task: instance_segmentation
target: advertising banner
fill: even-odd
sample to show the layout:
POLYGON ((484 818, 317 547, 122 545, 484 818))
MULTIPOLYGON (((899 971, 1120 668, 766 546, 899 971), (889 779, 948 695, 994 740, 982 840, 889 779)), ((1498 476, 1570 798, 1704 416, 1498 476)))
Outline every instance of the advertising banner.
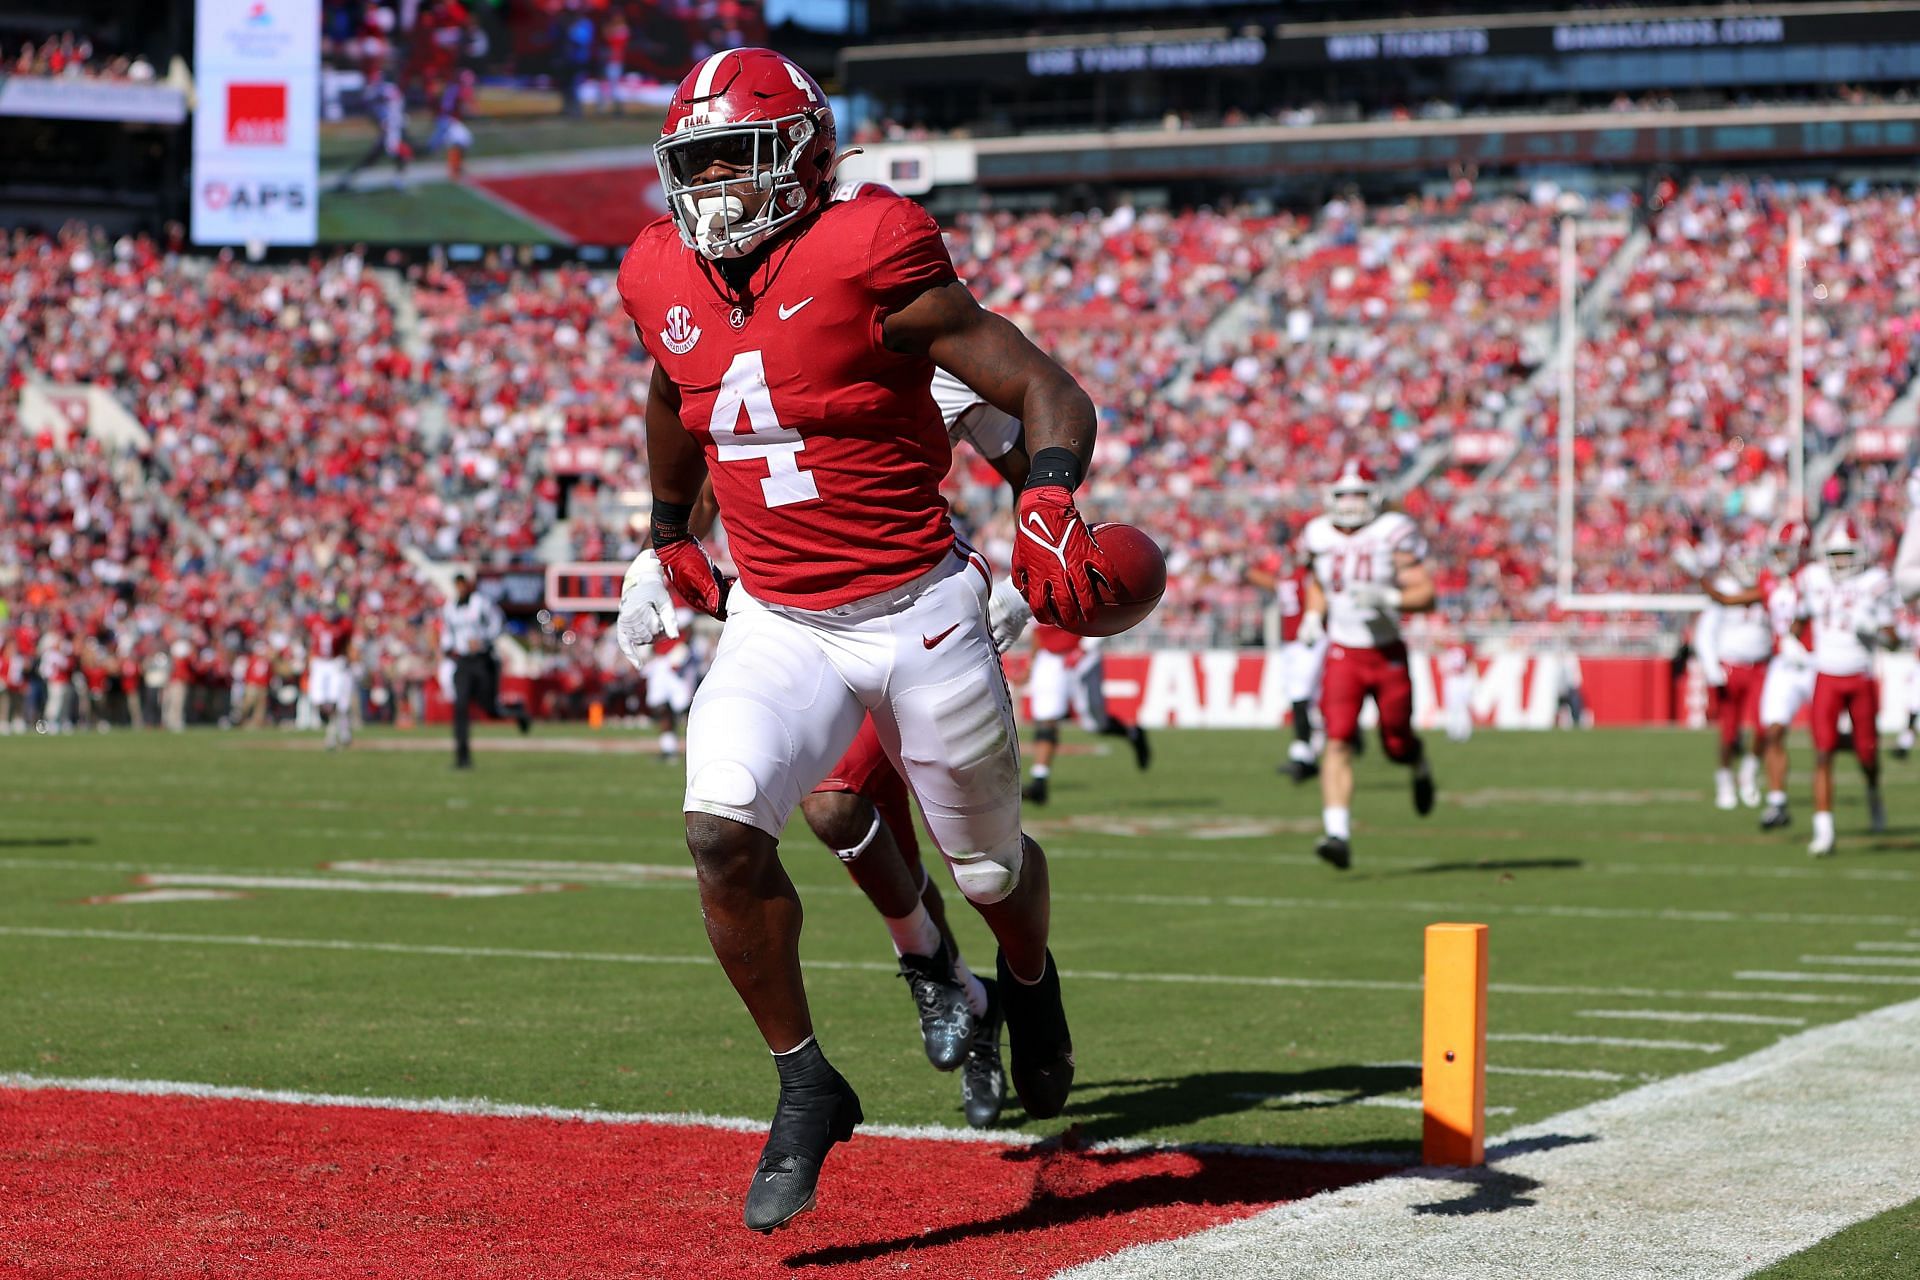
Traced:
POLYGON ((320 18, 318 0, 196 0, 195 70, 198 92, 193 128, 191 231, 196 244, 307 245, 316 241, 318 210, 318 106, 320 18))

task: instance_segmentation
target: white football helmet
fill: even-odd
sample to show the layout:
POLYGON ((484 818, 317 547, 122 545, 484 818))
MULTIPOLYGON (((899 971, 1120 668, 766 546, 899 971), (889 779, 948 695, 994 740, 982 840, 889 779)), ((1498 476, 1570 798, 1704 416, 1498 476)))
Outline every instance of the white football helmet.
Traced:
POLYGON ((1832 520, 1820 536, 1818 549, 1834 578, 1844 578, 1852 576, 1866 567, 1867 559, 1865 544, 1852 517, 1842 515, 1832 520))
POLYGON ((1345 461, 1328 489, 1326 504, 1329 518, 1336 527, 1349 530, 1363 527, 1379 515, 1379 485, 1375 473, 1365 462, 1357 458, 1350 458, 1345 461))

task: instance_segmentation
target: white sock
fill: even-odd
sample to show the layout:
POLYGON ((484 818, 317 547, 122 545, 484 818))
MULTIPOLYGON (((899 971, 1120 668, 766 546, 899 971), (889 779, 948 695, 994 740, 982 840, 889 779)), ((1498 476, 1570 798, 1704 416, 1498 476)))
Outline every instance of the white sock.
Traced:
POLYGON ((1787 802, 1787 794, 1780 790, 1769 790, 1766 795, 1766 803, 1771 806, 1785 806, 1787 802))
POLYGON ((883 917, 897 955, 913 955, 925 958, 935 955, 940 948, 942 939, 923 903, 916 901, 913 910, 908 916, 899 918, 883 917))
POLYGON ((1734 779, 1732 770, 1725 768, 1720 768, 1715 770, 1715 783, 1718 790, 1729 792, 1734 789, 1734 779))
POLYGON ((1346 807, 1328 807, 1323 810, 1323 820, 1325 832, 1328 836, 1344 840, 1350 838, 1350 810, 1346 807))
POLYGON ((1834 837, 1834 827, 1833 816, 1831 812, 1821 811, 1813 814, 1813 828, 1815 839, 1824 842, 1831 842, 1834 837))
POLYGON ((989 1007, 987 994, 983 983, 970 969, 961 957, 954 956, 954 970, 957 977, 966 990, 969 1007, 976 1017, 985 1017, 989 1007))
POLYGON ((677 754, 679 750, 679 741, 677 735, 671 729, 662 733, 659 738, 659 747, 662 754, 669 755, 677 754))
POLYGON ((1739 770, 1739 780, 1742 788, 1750 788, 1757 783, 1759 764, 1757 757, 1750 755, 1743 758, 1739 770))
POLYGON ((1032 766, 1031 777, 1037 780, 1045 780, 1050 774, 1050 766, 1037 763, 1032 766))

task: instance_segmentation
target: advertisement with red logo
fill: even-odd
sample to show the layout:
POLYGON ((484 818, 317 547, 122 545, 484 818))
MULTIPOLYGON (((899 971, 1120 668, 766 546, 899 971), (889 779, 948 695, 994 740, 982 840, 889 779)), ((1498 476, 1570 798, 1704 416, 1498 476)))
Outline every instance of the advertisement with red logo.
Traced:
POLYGON ((205 245, 309 245, 316 242, 318 224, 319 0, 196 0, 195 73, 199 91, 193 124, 191 227, 193 241, 205 245))

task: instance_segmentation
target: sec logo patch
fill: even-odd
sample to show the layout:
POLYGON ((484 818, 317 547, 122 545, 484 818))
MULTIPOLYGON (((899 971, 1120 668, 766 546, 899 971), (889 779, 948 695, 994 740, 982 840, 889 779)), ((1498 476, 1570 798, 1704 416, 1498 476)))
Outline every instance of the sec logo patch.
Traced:
POLYGON ((687 354, 698 341, 702 331, 693 321, 689 309, 682 305, 676 305, 667 312, 664 326, 660 333, 661 339, 668 350, 677 355, 687 354))

